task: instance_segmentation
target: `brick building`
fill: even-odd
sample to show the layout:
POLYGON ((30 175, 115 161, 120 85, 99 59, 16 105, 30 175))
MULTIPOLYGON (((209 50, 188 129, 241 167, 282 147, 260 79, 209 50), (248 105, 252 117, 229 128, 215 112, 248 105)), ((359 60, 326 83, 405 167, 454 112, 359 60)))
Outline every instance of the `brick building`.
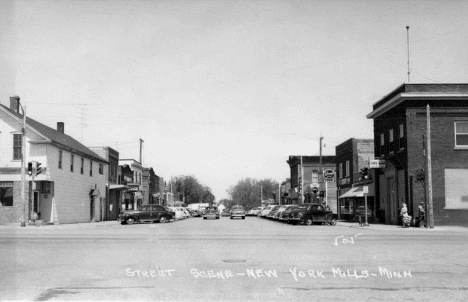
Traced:
POLYGON ((324 181, 322 170, 323 171, 328 169, 335 170, 335 156, 289 156, 287 162, 290 167, 290 183, 291 187, 289 195, 292 204, 307 203, 318 203, 326 202, 332 211, 336 214, 337 208, 336 181, 328 182, 324 181), (317 192, 314 192, 313 188, 317 188, 317 192), (302 182, 300 181, 303 176, 302 182))
POLYGON ((31 118, 26 117, 26 126, 24 150, 22 143, 23 138, 22 129, 24 116, 20 109, 19 97, 10 97, 10 108, 0 104, 0 223, 13 223, 37 219, 45 222, 56 223, 67 223, 99 221, 101 216, 102 203, 105 196, 105 182, 108 166, 107 161, 65 133, 65 125, 61 122, 57 122, 57 129, 51 128, 31 118), (36 176, 33 183, 32 176, 26 175, 26 183, 25 208, 21 196, 21 163, 23 159, 27 168, 29 162, 37 162, 41 163, 42 172, 36 176), (22 158, 23 150, 26 158, 22 158))
POLYGON ((336 166, 337 176, 338 208, 338 217, 345 220, 352 219, 357 215, 364 215, 364 195, 363 186, 368 186, 368 217, 375 221, 377 215, 375 200, 375 178, 372 170, 368 170, 370 174, 368 180, 363 180, 360 173, 363 168, 369 167, 369 159, 374 159, 374 139, 361 139, 351 138, 336 146, 336 166))
POLYGON ((420 202, 426 202, 426 192, 424 183, 415 181, 418 170, 427 172, 425 150, 425 137, 427 133, 427 105, 430 106, 431 143, 433 202, 434 219, 435 225, 448 224, 468 224, 468 84, 403 84, 373 105, 373 111, 366 116, 374 120, 375 156, 386 160, 386 168, 378 171, 378 204, 386 223, 397 224, 399 209, 404 201, 408 204, 409 214, 414 217, 417 213, 417 207, 420 202))

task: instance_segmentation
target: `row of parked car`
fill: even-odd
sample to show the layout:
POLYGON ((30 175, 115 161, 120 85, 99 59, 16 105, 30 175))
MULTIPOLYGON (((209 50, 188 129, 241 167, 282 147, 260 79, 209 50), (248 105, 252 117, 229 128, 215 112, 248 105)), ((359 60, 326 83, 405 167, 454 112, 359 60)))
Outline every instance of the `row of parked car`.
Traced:
POLYGON ((333 212, 318 204, 305 203, 303 204, 285 205, 271 204, 267 206, 254 208, 248 211, 247 215, 260 217, 292 224, 298 224, 311 225, 317 223, 324 224, 336 225, 336 216, 333 212))

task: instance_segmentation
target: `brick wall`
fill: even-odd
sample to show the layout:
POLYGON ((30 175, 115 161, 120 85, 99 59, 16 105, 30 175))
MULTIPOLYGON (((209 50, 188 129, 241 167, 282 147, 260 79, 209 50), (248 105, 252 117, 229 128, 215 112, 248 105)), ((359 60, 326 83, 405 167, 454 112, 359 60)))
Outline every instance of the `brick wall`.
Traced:
MULTIPOLYGON (((23 206, 21 196, 21 181, 13 181, 13 206, 4 207, 0 207, 0 224, 20 223, 23 216, 23 206)), ((30 186, 26 185, 25 190, 25 198, 27 201, 29 194, 29 187, 30 186)))

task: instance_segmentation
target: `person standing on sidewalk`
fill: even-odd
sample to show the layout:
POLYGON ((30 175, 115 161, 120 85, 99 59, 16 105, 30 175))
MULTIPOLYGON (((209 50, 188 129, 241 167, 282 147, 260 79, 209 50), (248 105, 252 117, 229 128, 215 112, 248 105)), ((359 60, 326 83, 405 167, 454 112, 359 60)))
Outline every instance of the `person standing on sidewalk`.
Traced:
POLYGON ((417 227, 426 226, 425 223, 425 217, 424 202, 420 202, 418 209, 418 219, 416 225, 417 227))
POLYGON ((400 215, 402 219, 403 228, 404 227, 408 227, 410 226, 411 216, 408 215, 408 211, 406 203, 402 203, 402 207, 400 211, 400 215))

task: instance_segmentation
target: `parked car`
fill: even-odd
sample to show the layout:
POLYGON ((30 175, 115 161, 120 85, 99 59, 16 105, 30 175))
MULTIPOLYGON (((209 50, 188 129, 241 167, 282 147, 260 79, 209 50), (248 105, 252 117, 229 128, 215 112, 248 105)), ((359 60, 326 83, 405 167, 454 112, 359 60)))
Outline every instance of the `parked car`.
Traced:
POLYGON ((188 210, 192 217, 196 217, 200 216, 198 213, 198 211, 193 209, 188 208, 187 210, 188 210))
POLYGON ((273 206, 272 205, 268 205, 270 206, 267 206, 262 210, 258 216, 261 217, 266 217, 271 210, 273 206))
POLYGON ((132 224, 138 222, 159 222, 163 223, 174 220, 176 215, 175 211, 163 206, 157 205, 140 205, 137 210, 126 210, 122 211, 119 215, 119 221, 123 224, 132 224))
POLYGON ((181 210, 176 207, 169 207, 169 209, 171 209, 175 214, 175 220, 180 220, 185 218, 185 217, 184 213, 181 210))
POLYGON ((207 207, 203 215, 203 219, 218 219, 220 218, 219 213, 219 211, 214 207, 207 207))
POLYGON ((259 213, 263 208, 261 207, 257 207, 253 208, 246 213, 246 216, 257 216, 259 213))
POLYGON ((223 210, 223 213, 222 211, 221 216, 225 217, 230 216, 230 211, 228 210, 223 210))
POLYGON ((277 211, 281 206, 279 205, 275 205, 275 207, 274 205, 266 216, 269 219, 273 219, 273 217, 277 211))
POLYGON ((301 204, 297 206, 297 208, 292 211, 287 221, 292 224, 298 224, 298 223, 307 225, 311 225, 315 223, 327 223, 331 225, 336 225, 336 219, 332 211, 326 210, 322 205, 306 203, 307 204, 301 204))
POLYGON ((190 212, 186 209, 188 208, 183 207, 179 207, 179 210, 182 211, 183 214, 185 218, 190 218, 191 216, 190 212))
POLYGON ((245 210, 243 206, 241 205, 236 205, 231 207, 230 215, 230 219, 232 219, 236 217, 241 217, 239 218, 245 219, 245 210))
POLYGON ((288 222, 289 217, 291 212, 295 209, 296 209, 298 205, 287 205, 285 209, 279 214, 278 220, 282 222, 288 222))
POLYGON ((271 217, 275 220, 279 220, 279 217, 282 212, 287 208, 287 205, 284 205, 280 206, 277 210, 271 217))

